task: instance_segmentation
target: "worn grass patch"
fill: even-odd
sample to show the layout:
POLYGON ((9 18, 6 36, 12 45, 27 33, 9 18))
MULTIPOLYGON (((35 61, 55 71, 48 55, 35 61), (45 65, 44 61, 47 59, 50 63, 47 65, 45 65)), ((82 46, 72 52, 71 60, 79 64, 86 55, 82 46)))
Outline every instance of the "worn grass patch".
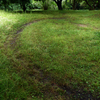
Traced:
POLYGON ((76 99, 74 100, 82 99, 86 100, 87 99, 91 99, 99 98, 100 90, 100 60, 100 31, 99 26, 100 28, 99 20, 98 16, 100 16, 100 11, 90 11, 92 12, 86 11, 54 11, 34 12, 33 14, 7 13, 2 11, 0 17, 2 21, 0 29, 1 32, 0 37, 1 40, 0 45, 0 54, 1 52, 0 61, 0 71, 3 72, 0 76, 1 78, 0 82, 0 86, 2 89, 0 96, 0 100, 9 99, 16 99, 20 100, 24 99, 29 100, 51 100, 55 99, 60 100, 67 100, 76 99))

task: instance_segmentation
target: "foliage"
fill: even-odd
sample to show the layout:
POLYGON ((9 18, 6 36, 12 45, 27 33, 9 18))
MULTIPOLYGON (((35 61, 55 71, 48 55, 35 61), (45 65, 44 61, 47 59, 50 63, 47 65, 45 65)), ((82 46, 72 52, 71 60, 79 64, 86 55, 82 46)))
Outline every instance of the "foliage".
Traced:
POLYGON ((62 0, 53 0, 57 5, 59 10, 62 10, 63 9, 62 4, 62 0))
POLYGON ((34 1, 32 2, 33 8, 34 9, 42 9, 42 5, 43 6, 41 2, 40 1, 36 2, 38 1, 34 1))
POLYGON ((96 9, 100 9, 100 0, 84 0, 89 7, 90 10, 96 9))
POLYGON ((52 9, 56 9, 58 6, 58 10, 67 9, 71 9, 75 10, 86 9, 92 10, 96 9, 96 10, 100 9, 100 0, 0 0, 0 9, 5 9, 5 11, 13 10, 17 9, 18 10, 22 9, 25 13, 26 10, 35 9, 45 9, 43 10, 52 9), (34 5, 33 3, 34 1, 34 5))
POLYGON ((31 3, 30 0, 18 0, 18 2, 23 10, 25 12, 30 3, 31 3))
POLYGON ((43 9, 46 10, 48 10, 50 2, 50 0, 42 0, 43 9))
POLYGON ((3 5, 5 8, 6 11, 8 8, 8 11, 11 7, 13 11, 13 6, 16 6, 11 4, 16 4, 16 5, 20 4, 20 6, 23 10, 25 12, 27 8, 31 3, 31 1, 29 0, 1 0, 1 7, 3 5))

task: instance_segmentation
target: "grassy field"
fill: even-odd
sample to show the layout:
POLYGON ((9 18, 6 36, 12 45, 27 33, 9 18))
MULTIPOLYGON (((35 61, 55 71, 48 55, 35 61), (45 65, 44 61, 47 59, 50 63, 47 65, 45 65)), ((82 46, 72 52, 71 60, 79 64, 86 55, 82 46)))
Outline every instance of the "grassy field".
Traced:
POLYGON ((100 11, 38 11, 31 13, 12 13, 8 12, 0 11, 0 100, 99 100, 100 98, 100 11))

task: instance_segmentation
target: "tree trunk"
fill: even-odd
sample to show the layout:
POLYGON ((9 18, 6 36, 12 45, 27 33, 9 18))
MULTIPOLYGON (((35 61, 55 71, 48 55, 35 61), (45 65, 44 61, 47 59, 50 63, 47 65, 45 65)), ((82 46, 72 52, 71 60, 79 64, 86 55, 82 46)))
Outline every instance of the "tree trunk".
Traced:
POLYGON ((100 9, 100 0, 98 0, 97 8, 100 9))
POLYGON ((70 5, 72 3, 71 0, 69 0, 70 5))
POLYGON ((64 9, 62 7, 62 1, 58 1, 57 4, 59 10, 60 10, 64 9))
POLYGON ((20 5, 24 12, 26 11, 26 7, 25 4, 21 4, 20 2, 20 5))
POLYGON ((76 10, 76 0, 73 0, 73 10, 76 10))
POLYGON ((95 9, 89 4, 87 0, 85 0, 86 4, 90 7, 90 11, 91 10, 95 9))
POLYGON ((26 11, 26 7, 24 3, 23 8, 24 13, 26 11))
POLYGON ((4 5, 5 9, 6 12, 7 10, 7 5, 4 5))
POLYGON ((67 0, 65 2, 67 5, 67 0))
POLYGON ((56 1, 55 2, 57 5, 59 10, 63 10, 62 5, 62 0, 54 0, 52 1, 56 1))

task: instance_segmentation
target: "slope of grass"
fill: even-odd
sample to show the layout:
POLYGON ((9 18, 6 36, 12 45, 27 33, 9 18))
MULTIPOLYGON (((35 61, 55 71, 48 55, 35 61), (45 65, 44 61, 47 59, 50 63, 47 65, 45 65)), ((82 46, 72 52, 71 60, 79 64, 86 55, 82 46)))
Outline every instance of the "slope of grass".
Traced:
POLYGON ((0 92, 1 90, 0 99, 3 100, 16 100, 20 100, 24 99, 29 100, 68 100, 73 100, 94 98, 99 98, 100 90, 100 46, 100 20, 99 22, 100 11, 90 11, 92 12, 86 11, 52 11, 36 12, 29 14, 8 13, 1 11, 0 18, 1 18, 0 29, 0 57, 0 71, 2 72, 0 75, 0 92), (20 29, 23 28, 18 34, 13 34, 20 29), (26 24, 30 22, 34 23, 26 24))

